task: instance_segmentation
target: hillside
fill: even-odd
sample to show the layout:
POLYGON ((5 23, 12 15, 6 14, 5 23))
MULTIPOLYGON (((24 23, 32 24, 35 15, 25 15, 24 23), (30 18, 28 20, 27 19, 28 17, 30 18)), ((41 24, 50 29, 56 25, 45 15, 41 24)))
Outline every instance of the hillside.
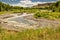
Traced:
POLYGON ((60 12, 60 1, 57 2, 52 4, 49 8, 50 9, 54 12, 55 11, 60 12))
POLYGON ((52 3, 43 3, 45 4, 39 4, 32 7, 34 8, 41 8, 50 6, 52 3))
POLYGON ((19 10, 23 8, 24 7, 16 6, 12 6, 8 4, 6 4, 2 2, 0 2, 0 12, 3 11, 10 11, 19 10))
POLYGON ((12 9, 12 6, 8 5, 10 4, 5 4, 1 2, 0 3, 0 11, 5 11, 6 10, 7 11, 12 9))

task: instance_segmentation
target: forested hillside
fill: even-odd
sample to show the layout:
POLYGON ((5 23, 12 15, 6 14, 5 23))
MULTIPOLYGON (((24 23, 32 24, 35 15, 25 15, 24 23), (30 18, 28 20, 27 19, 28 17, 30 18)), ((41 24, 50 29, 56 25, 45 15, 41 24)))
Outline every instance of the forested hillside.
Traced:
POLYGON ((10 6, 9 4, 5 4, 1 2, 0 3, 0 11, 12 11, 18 9, 18 10, 23 8, 24 7, 14 6, 10 6))
POLYGON ((5 11, 6 10, 7 11, 12 9, 12 6, 8 5, 10 4, 5 4, 1 2, 0 3, 0 11, 5 11))
POLYGON ((49 8, 50 9, 54 12, 55 11, 60 12, 60 1, 57 2, 52 4, 49 8))

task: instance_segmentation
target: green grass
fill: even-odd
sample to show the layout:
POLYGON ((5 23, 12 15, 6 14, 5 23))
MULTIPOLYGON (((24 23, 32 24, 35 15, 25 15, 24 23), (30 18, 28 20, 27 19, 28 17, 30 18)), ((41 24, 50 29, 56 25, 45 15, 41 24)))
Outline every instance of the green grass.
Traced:
POLYGON ((53 28, 45 28, 41 29, 41 28, 35 30, 31 29, 32 30, 27 30, 20 32, 11 31, 0 29, 1 30, 0 35, 0 40, 60 40, 60 27, 59 27, 55 29, 53 28))
POLYGON ((60 12, 36 12, 34 15, 35 18, 40 18, 41 17, 51 19, 60 19, 60 12))
POLYGON ((0 15, 3 14, 12 14, 14 12, 10 11, 2 11, 1 10, 0 15))
POLYGON ((34 13, 40 10, 36 9, 19 9, 21 10, 17 10, 7 11, 1 11, 0 14, 5 14, 9 13, 7 14, 18 13, 24 13, 25 12, 31 14, 29 13, 34 13))
POLYGON ((2 14, 5 14, 4 10, 3 12, 0 12, 0 16, 2 14))

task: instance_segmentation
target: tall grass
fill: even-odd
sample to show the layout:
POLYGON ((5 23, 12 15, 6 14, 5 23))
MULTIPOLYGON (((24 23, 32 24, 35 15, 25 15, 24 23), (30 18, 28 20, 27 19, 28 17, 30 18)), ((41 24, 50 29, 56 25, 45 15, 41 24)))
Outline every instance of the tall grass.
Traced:
POLYGON ((1 30, 2 32, 0 34, 0 40, 60 40, 60 27, 56 28, 45 28, 41 29, 41 28, 35 30, 31 29, 32 30, 27 30, 20 32, 10 31, 1 29, 3 30, 1 30))

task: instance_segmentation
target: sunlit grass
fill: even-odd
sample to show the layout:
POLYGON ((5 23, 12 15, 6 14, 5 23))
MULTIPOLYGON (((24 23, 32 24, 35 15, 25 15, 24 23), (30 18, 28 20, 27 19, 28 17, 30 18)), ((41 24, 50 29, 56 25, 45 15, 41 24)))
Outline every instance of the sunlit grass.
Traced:
POLYGON ((41 17, 51 19, 60 19, 60 12, 36 12, 34 15, 35 18, 40 18, 41 17))
POLYGON ((5 30, 1 30, 2 32, 0 34, 0 40, 60 40, 60 27, 56 28, 45 28, 41 29, 41 28, 35 30, 31 29, 32 30, 27 30, 20 32, 11 31, 5 30))
POLYGON ((3 14, 12 14, 14 12, 10 11, 2 11, 1 10, 0 15, 3 14))

